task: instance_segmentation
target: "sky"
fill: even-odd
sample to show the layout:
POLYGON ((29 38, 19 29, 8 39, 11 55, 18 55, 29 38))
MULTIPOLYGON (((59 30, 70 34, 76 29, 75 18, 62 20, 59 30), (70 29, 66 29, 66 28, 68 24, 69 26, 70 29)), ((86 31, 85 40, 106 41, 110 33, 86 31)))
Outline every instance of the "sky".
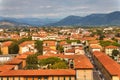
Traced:
POLYGON ((0 16, 9 17, 22 18, 26 17, 35 18, 62 18, 70 15, 83 16, 84 16, 95 13, 108 13, 116 11, 120 11, 120 0, 0 0, 0 16))

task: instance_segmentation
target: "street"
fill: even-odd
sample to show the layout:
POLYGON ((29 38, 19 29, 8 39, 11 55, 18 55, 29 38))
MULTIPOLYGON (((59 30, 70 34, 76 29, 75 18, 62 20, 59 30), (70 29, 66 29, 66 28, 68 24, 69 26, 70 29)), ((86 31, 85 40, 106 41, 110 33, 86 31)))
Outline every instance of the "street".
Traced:
POLYGON ((94 67, 93 72, 93 76, 94 80, 104 80, 104 79, 100 71, 101 70, 98 70, 97 66, 94 61, 90 53, 86 50, 85 49, 85 54, 93 65, 94 67), (102 76, 102 77, 101 78, 101 76, 102 76))

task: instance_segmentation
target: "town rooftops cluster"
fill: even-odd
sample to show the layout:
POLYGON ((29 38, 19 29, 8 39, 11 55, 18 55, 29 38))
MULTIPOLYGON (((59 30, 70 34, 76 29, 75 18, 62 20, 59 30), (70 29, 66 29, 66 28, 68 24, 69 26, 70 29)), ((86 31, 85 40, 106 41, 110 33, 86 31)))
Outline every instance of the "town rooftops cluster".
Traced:
POLYGON ((89 60, 85 55, 70 55, 56 54, 46 55, 48 54, 44 55, 38 56, 38 59, 42 59, 52 57, 58 57, 64 59, 69 59, 73 60, 74 64, 74 68, 72 69, 47 69, 43 70, 45 69, 31 70, 15 69, 14 70, 15 66, 19 65, 17 66, 19 66, 20 63, 24 62, 28 55, 30 55, 34 53, 27 52, 22 54, 21 54, 9 61, 4 65, 2 66, 0 66, 0 76, 4 77, 5 76, 34 76, 32 75, 37 76, 47 76, 52 75, 56 76, 54 75, 59 76, 59 75, 62 76, 74 76, 76 75, 75 70, 78 69, 91 69, 91 71, 93 67, 89 60))

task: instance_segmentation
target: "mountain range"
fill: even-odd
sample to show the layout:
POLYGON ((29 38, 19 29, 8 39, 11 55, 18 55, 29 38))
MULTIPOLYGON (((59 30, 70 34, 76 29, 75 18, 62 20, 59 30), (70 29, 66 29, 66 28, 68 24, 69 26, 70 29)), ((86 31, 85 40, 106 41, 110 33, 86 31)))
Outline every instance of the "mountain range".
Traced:
POLYGON ((72 15, 74 16, 69 16, 61 20, 56 23, 51 24, 49 25, 55 26, 59 26, 72 25, 76 25, 91 26, 95 26, 110 25, 120 25, 120 11, 115 11, 117 12, 113 12, 108 14, 92 14, 84 17, 76 16, 72 15))
POLYGON ((73 15, 66 17, 65 18, 60 20, 61 19, 51 19, 47 18, 43 19, 37 18, 14 18, 4 17, 0 17, 0 25, 2 21, 3 22, 7 22, 11 23, 15 24, 14 23, 18 25, 24 25, 22 24, 26 25, 39 26, 44 26, 42 25, 47 26, 70 26, 74 25, 72 26, 76 25, 91 26, 96 26, 111 25, 120 25, 120 11, 116 11, 111 13, 105 14, 93 14, 83 17, 73 15))

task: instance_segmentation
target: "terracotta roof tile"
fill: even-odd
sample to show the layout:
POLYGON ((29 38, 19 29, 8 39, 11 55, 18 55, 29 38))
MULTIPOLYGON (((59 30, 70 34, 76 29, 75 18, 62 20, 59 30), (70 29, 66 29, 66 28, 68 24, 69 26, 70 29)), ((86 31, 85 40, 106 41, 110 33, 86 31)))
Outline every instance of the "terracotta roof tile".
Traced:
POLYGON ((74 59, 75 66, 74 64, 75 69, 83 69, 86 68, 84 69, 89 68, 89 69, 93 68, 93 66, 90 62, 88 58, 84 55, 83 55, 79 56, 79 57, 74 59))
POLYGON ((12 43, 12 41, 6 41, 8 42, 3 42, 2 45, 2 47, 7 47, 11 45, 12 43))
POLYGON ((46 41, 43 41, 43 44, 47 44, 47 46, 56 46, 56 41, 52 40, 48 41, 50 40, 46 41))
POLYGON ((27 45, 30 44, 34 44, 34 41, 26 41, 22 43, 18 46, 22 46, 22 47, 27 45))
POLYGON ((11 59, 13 60, 7 62, 6 64, 11 65, 9 64, 13 65, 17 65, 21 63, 23 61, 16 58, 11 59))
POLYGON ((107 46, 104 48, 109 49, 118 49, 118 47, 117 46, 109 45, 111 46, 107 46))
POLYGON ((12 65, 4 65, 0 66, 0 72, 7 71, 7 70, 11 70, 16 66, 12 65))
POLYGON ((97 40, 93 40, 88 42, 90 43, 88 44, 98 44, 100 42, 97 40))
POLYGON ((108 56, 104 53, 103 52, 95 51, 93 54, 100 62, 111 75, 116 75, 120 77, 120 65, 108 56), (111 66, 111 64, 112 64, 112 65, 111 66))
POLYGON ((95 49, 103 49, 101 48, 103 47, 98 44, 92 44, 91 43, 90 48, 95 49))
POLYGON ((51 76, 49 75, 53 76, 51 75, 58 76, 75 76, 75 70, 67 69, 62 69, 54 70, 50 69, 52 70, 48 69, 50 70, 12 70, 5 72, 1 73, 0 76, 51 76))

